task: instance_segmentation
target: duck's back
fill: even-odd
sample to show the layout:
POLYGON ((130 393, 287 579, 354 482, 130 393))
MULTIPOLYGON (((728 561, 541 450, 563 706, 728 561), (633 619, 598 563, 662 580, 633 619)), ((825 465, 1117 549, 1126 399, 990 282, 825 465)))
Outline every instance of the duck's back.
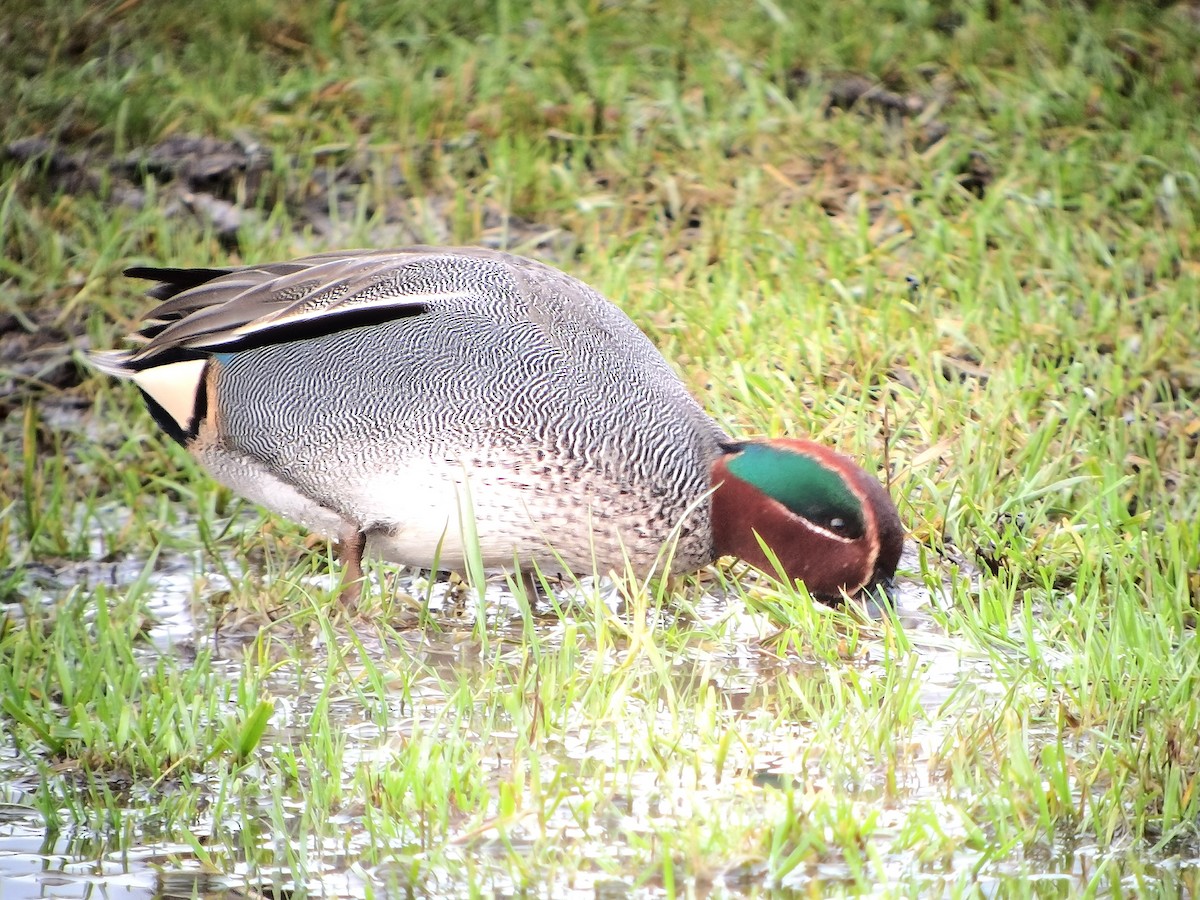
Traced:
POLYGON ((674 569, 694 568, 712 558, 708 511, 709 468, 726 436, 698 405, 653 345, 619 309, 583 283, 547 266, 497 252, 428 250, 374 255, 378 270, 361 303, 403 296, 390 315, 339 328, 334 318, 279 341, 245 341, 215 347, 207 378, 215 413, 193 447, 217 477, 250 497, 329 532, 336 519, 358 523, 380 554, 402 562, 429 566, 440 543, 442 566, 461 565, 458 511, 471 504, 486 565, 513 565, 514 555, 554 569, 551 545, 574 570, 620 566, 625 552, 637 566, 648 566, 676 525, 682 525, 674 569), (299 511, 253 485, 273 479, 320 509, 299 511))

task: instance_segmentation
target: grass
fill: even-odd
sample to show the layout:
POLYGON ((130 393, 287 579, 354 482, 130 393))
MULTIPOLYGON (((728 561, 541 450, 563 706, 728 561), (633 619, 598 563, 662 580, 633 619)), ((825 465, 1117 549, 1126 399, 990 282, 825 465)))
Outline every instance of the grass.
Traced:
POLYGON ((0 596, 0 721, 7 751, 0 780, 49 829, 92 836, 77 854, 90 859, 164 841, 167 873, 199 892, 213 875, 370 897, 394 885, 442 895, 617 893, 650 896, 753 896, 775 891, 945 895, 1197 890, 1199 844, 1200 383, 1196 19, 1190 4, 757 4, 429 4, 418 10, 360 0, 296 10, 263 1, 213 4, 204 18, 160 3, 14 5, 0 47, 4 143, 40 134, 76 156, 83 180, 27 152, 0 163, 0 596), (811 434, 886 472, 919 554, 905 575, 914 611, 880 620, 817 608, 794 591, 720 570, 699 583, 632 585, 621 616, 587 583, 548 618, 517 595, 484 622, 451 601, 423 608, 424 584, 401 580, 357 631, 332 618, 327 548, 239 503, 157 432, 133 393, 79 368, 79 347, 111 345, 147 303, 119 273, 128 264, 204 265, 412 241, 501 245, 552 261, 616 299, 654 340, 717 419, 739 434, 811 434), (208 135, 260 148, 205 182, 146 161, 149 147, 183 135, 208 135), (194 646, 163 648, 152 615, 180 575, 195 618, 194 646), (242 209, 234 229, 188 206, 183 187, 242 209), (843 109, 852 73, 891 93, 843 109))

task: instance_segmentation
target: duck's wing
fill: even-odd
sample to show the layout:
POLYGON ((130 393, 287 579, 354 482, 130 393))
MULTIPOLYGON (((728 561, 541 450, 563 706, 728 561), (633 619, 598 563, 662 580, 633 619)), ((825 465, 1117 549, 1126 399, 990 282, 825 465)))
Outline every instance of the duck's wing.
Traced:
POLYGON ((101 370, 119 376, 180 360, 302 338, 422 313, 432 307, 479 293, 478 280, 455 276, 453 269, 490 260, 492 265, 511 265, 514 258, 487 250, 416 247, 400 250, 354 250, 320 254, 291 261, 232 269, 130 268, 125 274, 159 282, 148 294, 163 301, 146 315, 143 326, 129 339, 142 345, 133 350, 91 354, 92 362, 101 370))

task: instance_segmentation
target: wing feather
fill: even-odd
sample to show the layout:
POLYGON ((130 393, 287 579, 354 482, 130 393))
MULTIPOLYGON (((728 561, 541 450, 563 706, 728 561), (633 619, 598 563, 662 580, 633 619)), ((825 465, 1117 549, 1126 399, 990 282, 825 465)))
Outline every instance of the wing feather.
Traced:
POLYGON ((97 366, 113 374, 118 367, 128 373, 200 354, 287 339, 292 336, 326 333, 356 324, 421 314, 435 304, 449 303, 475 293, 471 290, 430 290, 428 285, 414 283, 412 263, 459 259, 466 255, 513 262, 507 255, 479 249, 414 248, 403 250, 370 250, 323 253, 288 262, 231 269, 190 269, 139 267, 128 270, 127 275, 161 282, 148 293, 163 301, 146 315, 143 327, 130 339, 142 345, 133 350, 96 357, 97 366))

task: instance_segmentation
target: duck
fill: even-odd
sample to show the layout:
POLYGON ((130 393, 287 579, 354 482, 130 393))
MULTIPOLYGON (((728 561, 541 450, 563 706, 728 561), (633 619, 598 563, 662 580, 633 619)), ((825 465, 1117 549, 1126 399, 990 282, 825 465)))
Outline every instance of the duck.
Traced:
POLYGON ((365 553, 411 567, 464 571, 472 540, 486 568, 546 575, 698 570, 723 557, 735 557, 772 576, 804 584, 812 597, 831 603, 892 581, 905 534, 895 505, 884 486, 849 457, 805 438, 735 440, 706 413, 652 342, 618 306, 578 279, 542 262, 484 248, 411 247, 327 252, 284 262, 226 268, 129 268, 126 276, 156 282, 147 295, 159 303, 145 315, 128 349, 94 352, 89 359, 98 370, 137 385, 156 424, 191 453, 213 478, 244 498, 336 542, 346 599, 358 601, 365 553))

